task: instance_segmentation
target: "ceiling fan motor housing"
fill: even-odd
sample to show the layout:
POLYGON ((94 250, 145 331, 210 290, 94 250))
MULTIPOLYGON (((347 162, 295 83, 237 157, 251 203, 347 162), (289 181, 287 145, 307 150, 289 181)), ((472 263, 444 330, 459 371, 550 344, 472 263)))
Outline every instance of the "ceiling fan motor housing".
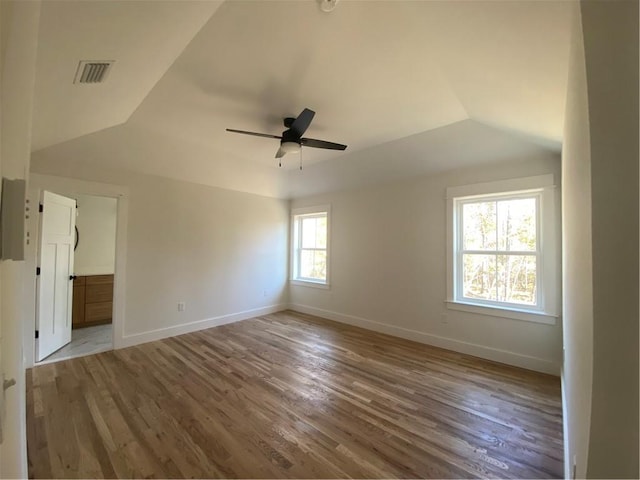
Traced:
POLYGON ((301 140, 299 135, 295 132, 289 129, 282 133, 282 137, 281 144, 282 145, 286 143, 296 143, 299 145, 301 144, 301 140))

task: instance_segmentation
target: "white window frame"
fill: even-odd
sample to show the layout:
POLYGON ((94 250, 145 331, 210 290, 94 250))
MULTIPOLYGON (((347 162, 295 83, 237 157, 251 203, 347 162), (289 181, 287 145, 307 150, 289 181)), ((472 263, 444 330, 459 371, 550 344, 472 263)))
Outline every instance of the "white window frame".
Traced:
POLYGON ((291 209, 291 258, 290 283, 294 285, 307 286, 319 288, 329 288, 330 282, 330 265, 331 253, 330 255, 331 222, 330 205, 315 206, 291 209), (326 251, 327 264, 326 269, 326 277, 324 281, 310 278, 299 277, 299 270, 301 250, 301 223, 298 219, 305 218, 311 218, 320 216, 326 216, 327 220, 327 230, 326 249, 318 249, 326 251))
POLYGON ((447 295, 446 304, 448 308, 473 313, 555 325, 560 312, 559 249, 556 200, 557 195, 552 174, 538 176, 452 187, 447 188, 447 295), (519 198, 536 198, 537 206, 536 237, 536 252, 502 252, 498 250, 485 252, 490 255, 498 255, 502 253, 536 255, 536 305, 532 306, 519 304, 463 297, 461 260, 464 252, 470 253, 462 249, 462 206, 467 203, 514 199, 519 198))

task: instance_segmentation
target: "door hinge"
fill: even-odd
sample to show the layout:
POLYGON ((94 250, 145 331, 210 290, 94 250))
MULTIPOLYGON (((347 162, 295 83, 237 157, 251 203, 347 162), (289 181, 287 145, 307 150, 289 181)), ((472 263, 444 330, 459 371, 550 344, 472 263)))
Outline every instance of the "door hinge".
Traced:
POLYGON ((36 274, 38 277, 41 273, 41 269, 42 268, 38 267, 36 269, 36 274))
POLYGON ((43 212, 43 205, 41 202, 39 205, 39 212, 43 212))
POLYGON ((39 337, 39 330, 35 330, 35 339, 38 339, 39 337))

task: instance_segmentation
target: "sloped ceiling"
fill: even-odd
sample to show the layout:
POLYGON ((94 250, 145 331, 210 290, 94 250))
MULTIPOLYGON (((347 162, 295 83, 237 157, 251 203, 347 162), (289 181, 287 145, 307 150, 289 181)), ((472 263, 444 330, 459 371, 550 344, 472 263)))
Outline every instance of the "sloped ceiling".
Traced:
POLYGON ((272 196, 298 196, 336 188, 349 188, 349 182, 377 181, 443 169, 442 159, 456 157, 447 165, 479 163, 503 158, 505 152, 528 154, 532 148, 559 152, 564 118, 571 11, 566 1, 341 1, 332 13, 321 12, 316 1, 295 1, 159 2, 116 2, 98 1, 45 2, 42 12, 34 129, 34 167, 61 159, 63 153, 83 156, 81 160, 272 196), (280 135, 284 116, 296 116, 306 106, 318 112, 306 136, 349 144, 347 152, 303 149, 304 177, 297 175, 298 155, 285 156, 284 169, 278 169, 274 157, 278 141, 226 133, 228 127, 280 135), (108 56, 132 68, 113 71, 105 84, 88 86, 71 85, 75 65, 82 59, 99 59, 108 56), (390 166, 379 155, 398 157, 407 154, 390 166), (97 29, 76 26, 92 22, 103 26, 97 29), (67 66, 63 69, 59 61, 64 56, 67 66), (495 141, 507 135, 511 141, 495 141))
POLYGON ((125 122, 145 98, 158 81, 222 2, 209 1, 199 2, 143 1, 128 0, 120 1, 49 1, 42 1, 37 61, 32 149, 36 150, 125 122), (106 82, 102 84, 73 84, 78 64, 82 61, 116 60, 106 82))

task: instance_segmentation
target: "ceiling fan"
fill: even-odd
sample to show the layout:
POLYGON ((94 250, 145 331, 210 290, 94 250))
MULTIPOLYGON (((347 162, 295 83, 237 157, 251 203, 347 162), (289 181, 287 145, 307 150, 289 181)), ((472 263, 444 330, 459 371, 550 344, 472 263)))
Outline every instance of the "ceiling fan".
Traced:
POLYGON ((279 159, 288 153, 296 153, 301 151, 301 146, 325 149, 338 150, 344 150, 348 147, 345 145, 326 141, 303 137, 302 136, 309 126, 316 113, 306 107, 297 118, 288 117, 284 119, 284 126, 288 129, 283 132, 281 136, 227 128, 226 130, 230 132, 262 137, 276 139, 280 139, 280 146, 274 157, 279 159))

